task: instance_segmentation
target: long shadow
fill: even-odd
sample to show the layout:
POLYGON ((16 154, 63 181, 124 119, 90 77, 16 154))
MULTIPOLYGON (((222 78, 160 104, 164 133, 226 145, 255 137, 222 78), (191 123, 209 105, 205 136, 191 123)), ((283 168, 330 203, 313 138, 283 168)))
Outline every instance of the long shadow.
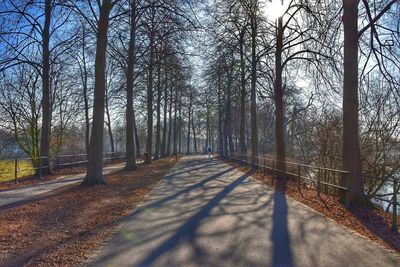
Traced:
POLYGON ((218 177, 230 172, 231 171, 236 168, 232 167, 223 171, 210 176, 203 180, 197 183, 183 189, 173 194, 159 200, 151 203, 140 208, 134 214, 138 214, 148 209, 156 208, 176 198, 181 195, 188 193, 193 190, 197 188, 199 188, 203 186, 208 182, 217 178, 218 177))
POLYGON ((272 266, 281 267, 290 267, 294 265, 292 255, 290 240, 290 235, 288 229, 288 209, 286 197, 285 193, 286 189, 286 181, 278 181, 275 189, 274 196, 273 219, 273 226, 271 238, 273 245, 272 266))
MULTIPOLYGON (((206 168, 212 165, 216 165, 221 163, 217 162, 213 163, 215 162, 206 164, 202 163, 204 165, 190 169, 184 169, 181 171, 176 172, 172 172, 172 173, 168 175, 171 176, 172 176, 181 174, 189 172, 198 170, 206 168)), ((190 165, 189 167, 191 167, 190 165)), ((186 166, 185 168, 187 168, 186 166)))
MULTIPOLYGON (((168 202, 195 189, 203 187, 206 183, 219 177, 235 169, 235 167, 231 167, 208 177, 204 179, 197 183, 183 189, 173 194, 151 203, 140 207, 130 216, 125 218, 120 222, 132 220, 132 216, 136 216, 142 213, 159 207, 167 202, 168 202)), ((114 252, 97 259, 96 261, 89 264, 88 266, 102 266, 103 262, 108 260, 112 258, 117 255, 117 252, 114 252)), ((174 175, 171 176, 166 179, 173 179, 174 175)))
MULTIPOLYGON (((153 264, 157 259, 165 253, 172 250, 184 240, 191 240, 195 239, 196 235, 196 231, 199 226, 201 222, 204 218, 208 217, 212 209, 218 205, 221 201, 225 197, 247 178, 252 174, 250 173, 246 173, 232 182, 228 185, 221 191, 217 194, 205 205, 196 213, 183 224, 172 236, 159 246, 155 249, 140 262, 137 266, 149 266, 153 264)), ((201 253, 196 254, 201 258, 201 253)))
POLYGON ((354 208, 354 207, 349 210, 362 224, 365 227, 374 234, 383 240, 392 248, 397 251, 400 249, 400 234, 393 231, 385 220, 385 218, 379 214, 374 211, 375 207, 369 208, 371 207, 361 208, 354 208))

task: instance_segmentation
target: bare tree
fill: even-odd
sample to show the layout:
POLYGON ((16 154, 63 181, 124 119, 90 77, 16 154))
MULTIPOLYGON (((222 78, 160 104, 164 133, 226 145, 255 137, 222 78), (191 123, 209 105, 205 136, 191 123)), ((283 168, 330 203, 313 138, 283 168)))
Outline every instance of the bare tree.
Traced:
POLYGON ((87 174, 81 185, 91 186, 105 184, 107 183, 102 173, 103 165, 103 135, 105 100, 106 80, 105 76, 106 54, 108 36, 109 18, 113 5, 112 0, 103 0, 101 5, 99 5, 99 17, 97 25, 97 38, 95 70, 95 83, 94 98, 93 117, 93 121, 90 142, 90 150, 88 156, 87 174))
POLYGON ((132 0, 130 4, 130 29, 129 44, 127 60, 126 85, 127 102, 126 105, 126 161, 125 170, 136 170, 136 157, 135 138, 134 134, 135 122, 134 117, 133 98, 134 76, 134 65, 135 59, 136 39, 137 17, 137 8, 136 0, 132 0))

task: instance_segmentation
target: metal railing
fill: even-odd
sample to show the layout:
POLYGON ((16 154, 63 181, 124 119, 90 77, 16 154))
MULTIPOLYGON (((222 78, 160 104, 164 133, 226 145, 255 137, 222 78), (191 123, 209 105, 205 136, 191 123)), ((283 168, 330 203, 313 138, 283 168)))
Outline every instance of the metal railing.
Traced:
POLYGON ((296 187, 297 191, 301 192, 301 183, 304 182, 308 184, 310 188, 315 188, 319 197, 322 190, 327 195, 338 194, 343 193, 345 197, 345 203, 348 208, 349 206, 350 193, 358 194, 368 198, 370 200, 374 199, 379 201, 388 203, 392 208, 392 230, 398 233, 398 213, 397 209, 398 203, 397 196, 398 198, 399 183, 398 179, 393 178, 385 179, 377 177, 373 177, 373 179, 383 180, 388 183, 391 183, 393 192, 391 194, 387 194, 380 196, 375 195, 371 196, 367 196, 364 192, 360 192, 351 190, 349 184, 350 178, 355 175, 347 171, 300 163, 287 161, 277 161, 279 160, 263 157, 255 157, 256 164, 251 162, 251 156, 246 154, 233 153, 228 156, 231 159, 263 170, 265 176, 268 170, 273 175, 273 179, 275 179, 275 175, 282 173, 296 180, 296 187), (346 181, 344 185, 339 183, 342 180, 346 181), (381 196, 391 196, 391 198, 387 199, 381 196), (283 170, 277 166, 283 167, 283 170))

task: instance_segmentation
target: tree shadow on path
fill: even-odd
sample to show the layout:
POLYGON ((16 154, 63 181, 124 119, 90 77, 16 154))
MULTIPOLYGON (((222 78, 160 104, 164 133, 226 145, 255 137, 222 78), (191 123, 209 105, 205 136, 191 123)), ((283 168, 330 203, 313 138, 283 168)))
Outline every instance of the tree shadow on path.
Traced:
POLYGON ((286 181, 284 180, 280 181, 278 180, 275 187, 274 197, 273 218, 273 228, 272 232, 271 239, 273 243, 273 256, 272 266, 283 267, 289 267, 294 266, 293 262, 292 255, 290 240, 290 236, 288 228, 288 208, 287 201, 285 193, 286 189, 286 181))
POLYGON ((179 245, 182 241, 187 240, 192 240, 196 238, 196 231, 200 224, 202 220, 209 216, 212 209, 218 205, 221 201, 223 199, 247 178, 252 174, 250 173, 246 173, 235 180, 228 185, 221 191, 217 194, 205 205, 196 213, 190 218, 169 238, 159 246, 152 251, 149 255, 138 264, 138 266, 150 266, 161 256, 165 253, 172 250, 179 245))

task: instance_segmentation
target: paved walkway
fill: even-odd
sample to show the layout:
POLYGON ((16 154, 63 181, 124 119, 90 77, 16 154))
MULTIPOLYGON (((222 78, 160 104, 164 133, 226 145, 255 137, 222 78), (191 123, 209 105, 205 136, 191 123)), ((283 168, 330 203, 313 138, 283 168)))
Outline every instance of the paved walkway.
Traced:
MULTIPOLYGON (((43 197, 55 190, 68 185, 81 182, 85 176, 85 172, 80 174, 63 175, 53 180, 47 181, 42 182, 34 185, 30 185, 14 189, 4 190, 0 191, 0 209, 6 209, 14 207, 43 197)), ((104 167, 103 174, 109 174, 123 169, 124 164, 118 164, 110 166, 104 167)))
POLYGON ((400 266, 400 256, 385 249, 324 217, 310 208, 279 193, 253 179, 216 159, 209 160, 202 156, 184 157, 152 192, 144 204, 125 220, 121 228, 92 258, 90 266, 270 266, 400 266))

